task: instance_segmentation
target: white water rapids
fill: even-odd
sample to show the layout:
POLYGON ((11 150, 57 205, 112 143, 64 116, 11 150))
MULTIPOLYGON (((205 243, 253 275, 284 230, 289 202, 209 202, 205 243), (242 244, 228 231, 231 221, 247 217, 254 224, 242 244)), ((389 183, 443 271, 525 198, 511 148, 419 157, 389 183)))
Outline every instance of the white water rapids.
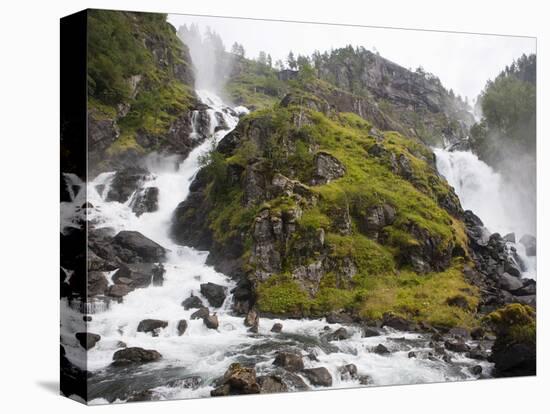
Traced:
MULTIPOLYGON (((337 369, 346 364, 355 364, 360 375, 368 375, 374 385, 425 383, 478 378, 470 373, 469 367, 480 364, 487 376, 492 364, 473 360, 451 352, 453 364, 426 356, 431 351, 429 335, 398 332, 387 328, 382 336, 363 338, 358 327, 345 327, 353 335, 346 340, 323 343, 319 338, 328 324, 332 330, 339 328, 340 324, 329 324, 323 319, 284 320, 260 318, 259 333, 251 334, 241 318, 230 313, 230 295, 221 308, 210 310, 217 312, 220 323, 218 330, 207 329, 201 320, 189 320, 195 309, 185 310, 180 303, 192 293, 207 302, 199 292, 200 283, 212 282, 231 288, 235 283, 205 264, 208 253, 175 244, 169 236, 172 215, 177 205, 187 197, 190 183, 200 167, 199 158, 230 131, 226 130, 214 131, 217 124, 215 113, 220 113, 231 130, 239 121, 217 96, 204 91, 197 91, 203 102, 210 106, 210 137, 192 151, 188 157, 178 166, 173 158, 149 158, 149 167, 153 177, 144 185, 159 187, 158 211, 135 216, 129 203, 108 202, 104 200, 114 173, 103 173, 88 184, 88 200, 93 206, 88 216, 96 228, 111 227, 117 232, 121 230, 136 230, 170 250, 165 265, 164 285, 138 289, 126 295, 121 303, 112 302, 108 310, 94 314, 87 326, 88 332, 101 335, 101 339, 87 354, 87 369, 94 374, 90 379, 89 395, 92 404, 124 401, 116 396, 119 391, 133 392, 150 389, 161 399, 200 397, 209 396, 215 379, 221 376, 232 362, 254 362, 259 375, 274 370, 272 363, 277 350, 292 347, 317 356, 317 362, 304 357, 306 368, 325 366, 332 375, 334 388, 359 386, 358 380, 342 380, 337 369), (122 340, 127 346, 158 350, 163 355, 160 361, 131 369, 109 368, 115 351, 120 348, 122 340), (156 337, 137 331, 138 322, 146 318, 166 320, 169 325, 156 337), (174 380, 199 375, 203 381, 199 387, 189 388, 174 380), (372 349, 382 342, 392 353, 388 355, 377 355, 372 349), (182 319, 188 320, 188 328, 182 336, 177 335, 177 322, 182 319), (283 323, 283 333, 271 333, 270 329, 275 322, 283 323), (409 351, 416 351, 418 358, 408 358, 409 351)), ((75 364, 83 366, 76 357, 79 345, 74 336, 74 328, 80 327, 81 314, 69 308, 65 302, 63 311, 65 318, 62 324, 62 343, 75 364)))
MULTIPOLYGON (((513 187, 507 184, 502 176, 481 160, 476 155, 469 151, 450 151, 443 149, 435 148, 436 162, 438 170, 455 190, 464 209, 473 211, 483 222, 490 232, 498 232, 503 236, 509 233, 514 233, 517 241, 525 234, 534 234, 532 217, 527 217, 528 209, 522 207, 522 201, 513 187)), ((526 269, 523 273, 523 277, 536 279, 536 256, 528 257, 525 252, 525 247, 519 243, 508 243, 515 247, 526 269)))

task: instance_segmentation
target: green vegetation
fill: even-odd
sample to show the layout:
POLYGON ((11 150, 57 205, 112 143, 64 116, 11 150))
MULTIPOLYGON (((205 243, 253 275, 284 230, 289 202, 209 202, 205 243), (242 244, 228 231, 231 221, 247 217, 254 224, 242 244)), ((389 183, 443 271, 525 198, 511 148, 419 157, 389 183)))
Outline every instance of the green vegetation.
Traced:
POLYGON ((534 155, 536 148, 536 55, 524 55, 500 73, 494 81, 489 81, 478 99, 483 113, 483 120, 471 128, 471 136, 474 149, 481 158, 493 166, 505 157, 505 153, 525 153, 534 155))
POLYGON ((509 345, 516 343, 531 344, 536 344, 536 314, 534 309, 527 305, 523 305, 518 303, 513 303, 493 312, 486 317, 486 321, 491 325, 497 334, 500 341, 509 345))
POLYGON ((288 87, 286 83, 278 79, 277 72, 268 65, 264 63, 250 60, 238 55, 234 55, 235 61, 233 64, 239 69, 235 73, 229 80, 226 86, 226 91, 230 99, 238 105, 246 105, 250 110, 269 108, 276 104, 284 95, 287 91, 288 87))
MULTIPOLYGON (((396 175, 384 156, 376 157, 368 153, 377 140, 369 134, 371 124, 353 113, 338 113, 328 116, 304 106, 294 104, 294 97, 288 107, 279 105, 253 112, 241 120, 238 131, 242 138, 236 149, 226 157, 217 154, 207 167, 212 177, 209 187, 209 198, 216 203, 209 215, 209 225, 219 242, 244 231, 248 248, 252 245, 251 228, 254 219, 261 209, 269 209, 272 215, 283 215, 298 207, 303 210, 296 231, 287 243, 282 272, 256 284, 257 303, 261 311, 276 314, 320 316, 335 310, 346 310, 366 318, 380 318, 387 312, 440 326, 475 326, 479 292, 465 281, 462 271, 465 258, 455 258, 446 270, 419 275, 401 260, 404 252, 417 249, 423 241, 416 238, 419 231, 438 241, 436 248, 442 255, 457 245, 468 251, 463 224, 438 205, 439 197, 452 191, 428 163, 431 153, 422 143, 393 132, 386 132, 381 145, 387 154, 405 155, 410 161, 413 178, 407 180, 396 175), (240 182, 228 182, 228 169, 232 164, 248 169, 250 160, 255 160, 255 170, 269 181, 276 172, 307 184, 312 177, 314 150, 332 154, 346 167, 346 175, 325 185, 307 187, 316 201, 312 203, 292 197, 280 196, 259 205, 243 208, 243 191, 240 182), (321 251, 308 245, 320 229, 324 230, 324 244, 335 270, 325 273, 317 287, 305 286, 291 275, 298 264, 307 265, 319 259, 321 251), (360 224, 370 208, 384 203, 394 207, 396 214, 393 223, 384 227, 378 240, 361 233, 360 224), (345 211, 350 211, 351 233, 341 235, 335 223, 345 211), (356 269, 355 275, 345 276, 344 269, 351 260, 356 269), (460 296, 465 306, 455 306, 452 299, 460 296)), ((244 257, 250 257, 250 251, 245 250, 244 257)), ((303 97, 309 92, 301 91, 303 97)))
POLYGON ((120 137, 106 153, 112 155, 131 148, 138 148, 134 138, 138 131, 161 137, 180 113, 188 110, 194 99, 192 88, 182 77, 182 73, 191 73, 190 64, 184 60, 185 47, 177 37, 175 32, 166 21, 166 15, 155 13, 136 13, 100 10, 90 10, 88 17, 89 21, 88 54, 88 105, 91 115, 97 119, 112 119, 117 121, 121 131, 120 137), (154 53, 152 45, 159 45, 159 49, 166 55, 161 57, 154 53), (159 59, 166 60, 170 65, 161 64, 159 59))

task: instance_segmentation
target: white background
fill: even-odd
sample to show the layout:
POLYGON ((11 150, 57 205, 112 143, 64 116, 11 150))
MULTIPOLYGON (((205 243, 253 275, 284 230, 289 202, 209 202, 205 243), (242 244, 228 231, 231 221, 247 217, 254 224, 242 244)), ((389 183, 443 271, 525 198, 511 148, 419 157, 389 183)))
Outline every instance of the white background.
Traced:
POLYGON ((77 0, 37 1, 12 0, 3 2, 0 14, 0 255, 0 330, 0 404, 3 412, 84 412, 85 407, 57 395, 58 369, 58 195, 59 17, 89 7, 300 20, 538 36, 539 114, 539 179, 538 350, 538 378, 493 380, 464 383, 392 387, 292 394, 121 405, 89 409, 115 413, 186 412, 216 413, 249 412, 276 413, 286 412, 331 413, 364 412, 481 413, 531 413, 548 412, 549 375, 548 306, 547 270, 548 266, 547 234, 548 190, 548 145, 544 143, 549 130, 547 118, 550 105, 548 101, 550 39, 547 10, 544 1, 480 1, 458 0, 454 2, 409 0, 314 1, 282 0, 261 1, 227 0, 155 0, 77 0))

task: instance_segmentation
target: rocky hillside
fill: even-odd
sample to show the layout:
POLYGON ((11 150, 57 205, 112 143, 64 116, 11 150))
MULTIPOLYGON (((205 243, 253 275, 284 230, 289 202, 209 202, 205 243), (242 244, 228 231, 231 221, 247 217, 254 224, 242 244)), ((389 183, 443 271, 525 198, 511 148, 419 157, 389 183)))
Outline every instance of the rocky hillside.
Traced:
POLYGON ((88 102, 90 166, 94 172, 133 163, 144 154, 155 150, 186 155, 194 145, 188 137, 191 130, 191 110, 197 107, 197 100, 194 93, 194 79, 192 66, 187 47, 179 40, 173 27, 166 22, 166 16, 161 14, 139 13, 98 10, 90 10, 88 17, 89 30, 88 49, 88 102))
MULTIPOLYGON (((418 138, 428 145, 439 145, 461 141, 468 136, 470 126, 475 122, 467 104, 444 87, 438 78, 419 68, 415 71, 411 71, 361 47, 355 48, 350 46, 321 54, 317 52, 308 60, 308 70, 312 71, 318 87, 320 81, 331 90, 330 104, 337 104, 343 100, 349 103, 346 109, 377 125, 376 118, 385 118, 380 128, 402 131, 407 136, 418 138), (375 117, 373 112, 379 112, 375 117)), ((227 87, 228 93, 235 102, 257 108, 275 105, 303 76, 304 69, 278 71, 258 62, 235 56, 232 74, 227 87)))
POLYGON ((311 316, 343 311, 354 317, 376 319, 389 312, 443 326, 472 325, 478 302, 477 290, 465 280, 462 270, 469 257, 460 204, 452 189, 438 176, 433 163, 433 154, 421 143, 396 132, 381 132, 355 113, 335 110, 339 102, 296 88, 274 107, 257 111, 241 120, 236 130, 224 138, 194 182, 191 195, 175 212, 174 234, 178 241, 212 251, 208 259, 221 270, 242 280, 235 294, 237 309, 245 311, 251 306, 257 306, 262 312, 290 316, 311 316))

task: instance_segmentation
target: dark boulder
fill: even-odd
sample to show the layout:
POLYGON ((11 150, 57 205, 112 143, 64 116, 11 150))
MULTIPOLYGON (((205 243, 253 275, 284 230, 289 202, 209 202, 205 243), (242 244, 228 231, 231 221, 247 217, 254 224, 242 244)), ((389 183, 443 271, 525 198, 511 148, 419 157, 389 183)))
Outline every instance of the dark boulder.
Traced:
POLYGON ((146 263, 159 262, 164 260, 167 252, 167 250, 155 242, 142 235, 142 234, 136 231, 127 231, 125 230, 120 232, 113 238, 112 243, 119 257, 126 263, 133 263, 144 262, 146 263))
POLYGON ((188 325, 188 322, 185 320, 180 320, 177 325, 177 326, 178 335, 183 335, 187 329, 188 325))
POLYGON ((203 322, 205 326, 209 329, 218 329, 219 325, 219 321, 217 315, 215 314, 211 314, 213 315, 209 315, 203 318, 203 322))
POLYGON ((326 320, 328 324, 329 323, 349 324, 353 323, 353 319, 348 313, 342 312, 331 312, 326 316, 326 320))
POLYGON ((488 315, 488 321, 493 328, 496 334, 496 339, 491 350, 491 354, 490 361, 495 363, 495 376, 500 377, 523 376, 536 375, 536 316, 534 308, 523 304, 515 303, 506 306, 488 315))
POLYGON ((152 390, 145 390, 141 391, 132 393, 130 397, 125 401, 130 402, 139 402, 152 401, 156 401, 160 400, 160 395, 159 395, 152 390))
POLYGON ((305 377, 309 380, 312 385, 317 386, 321 386, 328 387, 332 386, 332 377, 329 372, 325 367, 319 367, 317 368, 305 369, 302 371, 305 377))
POLYGON ((402 331, 411 331, 415 329, 415 325, 414 323, 403 318, 392 314, 386 313, 383 317, 382 326, 387 326, 394 329, 402 331))
POLYGON ((156 187, 147 187, 137 192, 131 203, 132 210, 138 217, 145 213, 149 213, 154 212, 158 210, 158 199, 159 189, 156 187))
POLYGON ((391 225, 395 221, 396 211, 390 204, 382 204, 371 207, 367 210, 366 214, 359 222, 359 229, 370 238, 378 239, 381 231, 386 226, 391 225))
POLYGON ((390 352, 388 348, 382 344, 378 344, 374 349, 373 351, 377 354, 381 355, 385 355, 390 354, 390 352))
POLYGON ((470 347, 462 340, 458 340, 450 341, 452 340, 448 340, 444 342, 444 344, 445 348, 450 351, 460 353, 464 353, 469 351, 470 347))
POLYGON ((107 292, 108 288, 108 282, 103 272, 97 271, 89 271, 87 280, 88 288, 87 292, 89 297, 91 297, 99 295, 103 295, 107 292))
POLYGON ((270 332, 279 333, 282 331, 283 325, 280 323, 275 323, 272 327, 270 332))
POLYGON ((119 268, 112 277, 113 282, 116 284, 125 284, 130 286, 133 288, 140 288, 147 287, 152 283, 157 286, 159 286, 163 284, 165 270, 162 264, 142 263, 132 263, 128 264, 121 264, 119 268))
POLYGON ((372 337, 379 336, 381 335, 381 331, 379 329, 372 327, 368 327, 368 326, 363 329, 362 337, 372 337))
POLYGON ((204 307, 202 300, 199 297, 192 295, 183 301, 181 305, 183 306, 185 310, 194 309, 196 309, 204 307))
POLYGON ((327 338, 330 341, 338 341, 348 339, 350 336, 348 332, 345 328, 341 327, 332 333, 329 334, 327 338))
POLYGON ((128 167, 118 171, 113 179, 106 198, 109 201, 116 201, 123 203, 127 201, 134 192, 138 189, 140 185, 148 176, 148 171, 140 167, 128 167))
POLYGON ((279 351, 276 355, 273 365, 281 367, 289 371, 293 372, 300 371, 304 369, 304 364, 302 356, 298 354, 289 352, 279 351))
POLYGON ((338 370, 340 373, 341 379, 347 381, 352 380, 357 378, 358 374, 358 370, 356 365, 352 364, 348 364, 341 367, 340 366, 338 370))
POLYGON ((193 320, 199 319, 203 319, 209 316, 209 309, 205 307, 202 307, 200 308, 192 314, 191 313, 190 319, 193 320))
POLYGON ((506 272, 504 272, 500 277, 499 282, 499 286, 503 289, 510 292, 510 291, 514 291, 522 288, 523 286, 522 280, 517 277, 513 276, 506 272))
POLYGON ((211 396, 243 395, 244 394, 255 394, 260 393, 260 386, 257 381, 256 374, 254 368, 244 367, 237 363, 232 363, 222 378, 221 385, 211 391, 211 396))
POLYGON ((152 333, 153 336, 158 336, 159 331, 164 328, 165 328, 169 325, 167 321, 152 319, 146 319, 139 322, 137 329, 137 333, 138 332, 152 333))
POLYGON ((258 312, 254 309, 251 309, 247 314, 244 320, 244 325, 251 328, 250 330, 257 333, 259 324, 259 316, 258 312))
POLYGON ((75 335, 81 346, 87 350, 91 349, 92 348, 96 345, 96 343, 100 341, 101 337, 100 335, 88 332, 79 332, 75 334, 75 335))
POLYGON ((126 284, 114 284, 116 285, 111 285, 108 290, 108 296, 110 296, 120 300, 129 293, 135 289, 126 284))
POLYGON ((482 374, 483 370, 482 366, 478 365, 476 365, 471 367, 470 366, 469 370, 473 375, 478 376, 482 374))
POLYGON ((208 301, 211 306, 217 307, 221 307, 225 301, 226 295, 226 290, 223 286, 213 283, 209 282, 200 285, 200 289, 201 293, 208 301))
POLYGON ((260 387, 260 393, 279 393, 288 391, 288 387, 281 377, 277 375, 268 375, 264 376, 261 376, 256 379, 260 387))
POLYGON ((115 352, 113 356, 113 365, 119 365, 140 364, 154 362, 160 360, 162 357, 158 351, 154 350, 147 350, 142 348, 136 347, 127 348, 121 349, 115 352))

